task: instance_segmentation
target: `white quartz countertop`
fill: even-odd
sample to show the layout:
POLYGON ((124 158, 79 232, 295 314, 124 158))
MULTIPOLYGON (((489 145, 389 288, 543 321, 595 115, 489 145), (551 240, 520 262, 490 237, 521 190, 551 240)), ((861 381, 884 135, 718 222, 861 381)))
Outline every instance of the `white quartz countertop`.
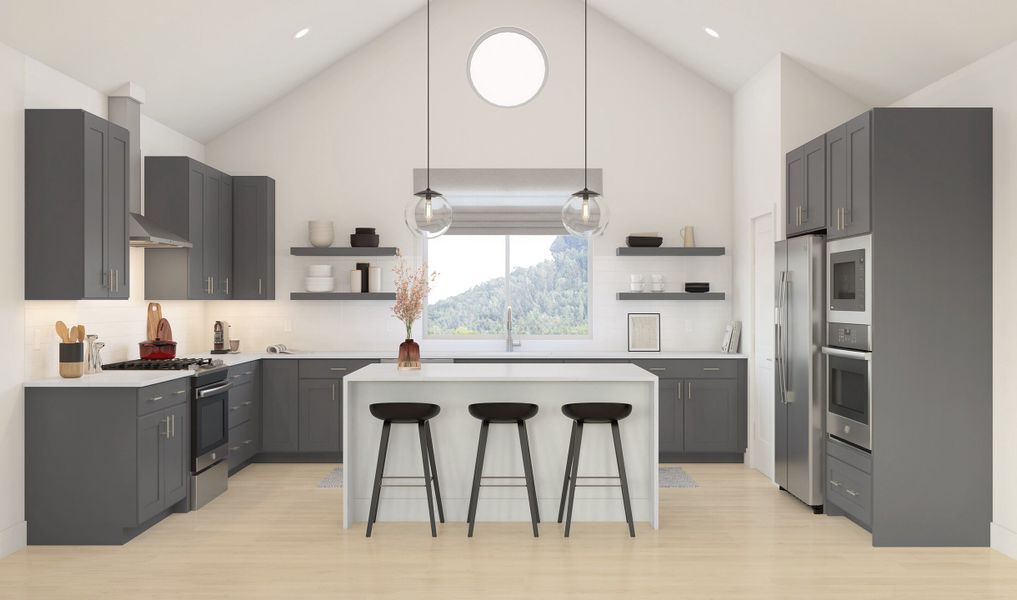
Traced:
MULTIPOLYGON (((450 359, 454 358, 496 360, 549 359, 619 360, 728 359, 746 359, 747 355, 715 352, 697 351, 648 353, 644 352, 602 352, 546 351, 539 352, 521 351, 510 352, 428 351, 425 346, 422 352, 422 359, 450 359)), ((190 370, 176 371, 106 371, 73 379, 54 377, 39 379, 26 382, 24 387, 86 387, 91 388, 114 387, 143 387, 191 376, 190 370)), ((315 351, 311 352, 295 352, 291 354, 253 353, 221 354, 195 354, 188 357, 221 359, 227 367, 265 359, 365 359, 370 360, 395 359, 396 352, 332 351, 315 351)), ((562 370, 560 365, 546 365, 557 371, 562 370)), ((594 365, 593 370, 604 369, 607 365, 594 365)), ((579 365, 571 365, 567 372, 574 372, 579 365)), ((441 366, 429 363, 428 367, 441 366)), ((363 371, 356 371, 351 377, 363 371)))
POLYGON ((647 382, 652 383, 658 381, 656 376, 640 367, 630 364, 574 364, 562 369, 562 365, 533 363, 511 364, 502 363, 480 364, 447 364, 439 363, 425 364, 418 370, 399 370, 394 363, 371 364, 344 377, 345 383, 384 382, 417 383, 442 382, 647 382))

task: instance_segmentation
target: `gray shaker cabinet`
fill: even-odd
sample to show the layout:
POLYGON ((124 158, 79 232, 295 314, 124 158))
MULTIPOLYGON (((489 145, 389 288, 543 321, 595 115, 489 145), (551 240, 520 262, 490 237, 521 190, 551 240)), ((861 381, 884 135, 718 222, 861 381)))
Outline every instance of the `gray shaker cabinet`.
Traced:
POLYGON ((341 448, 341 379, 301 379, 299 386, 299 452, 339 452, 341 448))
POLYGON ((127 227, 129 182, 128 131, 101 118, 81 110, 49 110, 29 109, 25 114, 25 299, 126 299, 129 294, 129 264, 127 227))
POLYGON ((728 453, 742 452, 745 447, 745 439, 739 439, 739 398, 737 381, 728 379, 687 379, 685 383, 684 397, 685 417, 684 422, 685 452, 728 453))
POLYGON ((275 299, 275 181, 269 177, 259 176, 234 176, 233 180, 233 224, 232 228, 233 254, 233 272, 230 282, 233 299, 255 299, 270 300, 275 299))
POLYGON ((299 361, 291 359, 271 359, 263 361, 262 370, 262 451, 268 453, 288 453, 297 452, 299 448, 299 424, 298 415, 300 385, 298 366, 299 361))
POLYGON ((189 471, 187 406, 185 402, 138 419, 138 522, 144 522, 185 498, 187 494, 189 471))
POLYGON ((785 175, 786 205, 786 232, 788 236, 821 230, 826 226, 826 149, 824 136, 820 136, 786 155, 785 175))
POLYGON ((826 136, 827 160, 827 180, 826 187, 827 209, 827 239, 837 239, 871 232, 871 111, 858 116, 830 132, 826 136))
POLYGON ((683 381, 679 379, 660 379, 658 386, 658 403, 659 453, 661 460, 672 460, 673 456, 680 454, 685 450, 684 437, 684 404, 681 396, 683 385, 683 381))
POLYGON ((219 203, 219 250, 218 255, 219 263, 215 294, 218 299, 230 299, 233 295, 233 263, 234 259, 233 246, 233 194, 232 177, 223 173, 219 173, 219 180, 220 186, 218 199, 219 203))

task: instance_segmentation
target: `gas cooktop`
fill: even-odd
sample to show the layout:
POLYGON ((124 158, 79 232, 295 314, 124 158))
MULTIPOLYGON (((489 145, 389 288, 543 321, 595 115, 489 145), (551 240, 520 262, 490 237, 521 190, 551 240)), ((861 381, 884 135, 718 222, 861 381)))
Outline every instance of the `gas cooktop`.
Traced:
POLYGON ((102 365, 103 370, 200 370, 216 368, 223 365, 221 360, 206 358, 177 358, 173 359, 153 360, 132 360, 102 365))

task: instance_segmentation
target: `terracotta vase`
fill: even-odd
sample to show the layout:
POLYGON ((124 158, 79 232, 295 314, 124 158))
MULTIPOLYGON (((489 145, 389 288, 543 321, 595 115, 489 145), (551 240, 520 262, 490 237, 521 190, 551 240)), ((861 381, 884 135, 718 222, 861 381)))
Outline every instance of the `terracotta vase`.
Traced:
POLYGON ((401 370, 414 369, 421 369, 420 354, 420 349, 418 344, 411 338, 407 338, 404 342, 400 344, 398 357, 397 368, 401 370))

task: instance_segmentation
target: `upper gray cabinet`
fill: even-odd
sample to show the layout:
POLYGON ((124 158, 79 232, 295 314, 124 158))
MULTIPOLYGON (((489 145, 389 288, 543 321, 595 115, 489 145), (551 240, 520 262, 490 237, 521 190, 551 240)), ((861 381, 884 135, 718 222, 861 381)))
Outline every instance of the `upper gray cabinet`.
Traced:
POLYGON ((231 291, 233 299, 257 299, 268 300, 275 299, 275 182, 271 177, 257 176, 237 176, 232 178, 233 207, 232 212, 232 264, 231 291))
POLYGON ((786 192, 786 232, 788 236, 820 230, 826 226, 826 148, 824 136, 820 136, 801 147, 789 152, 786 156, 785 172, 786 192))
POLYGON ((129 131, 83 110, 25 110, 25 299, 126 299, 129 295, 128 214, 129 172, 129 131))
POLYGON ((837 239, 871 232, 871 112, 867 112, 826 134, 827 174, 826 196, 827 202, 827 239, 837 239))
POLYGON ((232 241, 232 181, 229 176, 188 157, 145 157, 145 213, 148 218, 193 243, 193 248, 172 249, 148 248, 145 252, 145 291, 147 300, 195 299, 202 300, 230 298, 233 254, 232 241))

